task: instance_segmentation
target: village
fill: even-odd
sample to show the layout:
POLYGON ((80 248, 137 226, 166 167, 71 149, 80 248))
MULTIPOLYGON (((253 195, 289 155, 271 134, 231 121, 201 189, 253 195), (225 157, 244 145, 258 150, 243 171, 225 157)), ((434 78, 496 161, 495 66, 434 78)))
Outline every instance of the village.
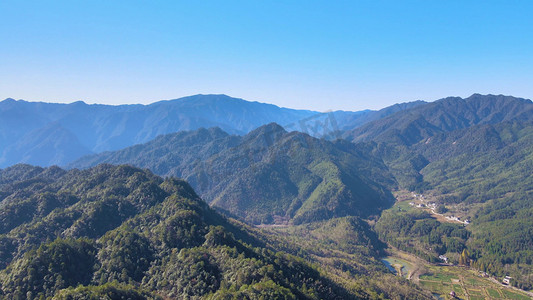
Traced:
MULTIPOLYGON (((447 209, 439 211, 439 206, 443 205, 429 199, 430 197, 424 195, 411 192, 410 197, 405 194, 403 199, 408 201, 409 205, 414 208, 425 210, 432 214, 433 217, 442 222, 456 223, 463 224, 463 226, 468 226, 471 222, 469 218, 463 218, 447 211, 447 209)), ((514 290, 519 290, 511 286, 510 283, 513 277, 508 276, 498 279, 492 277, 485 272, 481 271, 477 271, 477 277, 486 278, 494 283, 509 287, 514 290)), ((454 266, 445 255, 441 255, 438 257, 443 263, 443 265, 454 266)), ((448 294, 452 298, 456 297, 454 290, 448 294)), ((533 296, 531 294, 526 292, 529 296, 533 296)), ((521 292, 525 291, 520 290, 521 292)))
POLYGON ((460 223, 466 225, 470 224, 470 220, 468 219, 463 220, 459 217, 454 215, 445 215, 445 213, 441 213, 437 212, 437 207, 438 207, 437 203, 428 201, 424 195, 412 192, 412 196, 416 199, 408 204, 412 206, 421 209, 429 210, 432 215, 438 216, 449 222, 453 222, 460 223))

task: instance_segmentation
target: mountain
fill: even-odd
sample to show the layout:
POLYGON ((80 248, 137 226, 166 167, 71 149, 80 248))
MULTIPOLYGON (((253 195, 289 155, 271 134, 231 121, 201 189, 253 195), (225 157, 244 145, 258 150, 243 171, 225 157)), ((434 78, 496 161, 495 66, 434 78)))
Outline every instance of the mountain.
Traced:
POLYGON ((301 119, 317 114, 317 112, 281 108, 274 105, 247 101, 223 95, 197 95, 173 100, 156 102, 149 105, 89 105, 80 101, 69 104, 61 104, 19 101, 8 99, 0 102, 0 168, 19 163, 30 163, 45 166, 55 164, 62 165, 86 154, 119 149, 136 144, 146 142, 162 134, 205 127, 219 127, 230 133, 244 134, 262 125, 272 122, 283 124, 293 123, 301 119))
MULTIPOLYGON (((0 171, 0 286, 6 297, 40 295, 66 299, 88 294, 104 297, 113 293, 141 299, 162 297, 245 298, 323 298, 387 298, 408 299, 427 296, 412 286, 387 276, 381 257, 402 250, 432 262, 440 262, 439 255, 445 255, 451 263, 468 266, 497 277, 512 276, 512 286, 532 290, 533 205, 532 196, 533 102, 510 96, 476 95, 466 98, 448 98, 429 103, 420 101, 396 105, 380 111, 338 112, 311 115, 281 126, 275 123, 263 125, 245 134, 219 127, 194 129, 160 135, 149 141, 119 150, 87 155, 68 165, 71 170, 18 165, 0 171), (77 274, 64 267, 62 257, 85 263, 76 266, 77 274), (383 241, 396 248, 386 250, 383 241), (257 225, 252 227, 231 218, 257 225), (349 140, 337 139, 342 133, 349 140), (306 262, 320 266, 320 271, 306 262)), ((53 160, 74 151, 61 152, 64 146, 84 147, 60 122, 54 122, 31 133, 38 138, 49 136, 58 141, 53 160)), ((20 157, 37 156, 46 144, 28 143, 29 147, 13 148, 20 157)), ((414 278, 429 270, 415 266, 414 278)), ((28 127, 41 119, 26 119, 28 127)), ((6 124, 14 120, 0 120, 6 124)))
POLYGON ((353 112, 351 111, 333 111, 315 114, 295 122, 287 124, 283 124, 284 128, 289 131, 297 131, 305 133, 315 137, 331 140, 342 138, 342 133, 346 131, 353 130, 369 122, 381 119, 394 113, 412 108, 427 103, 423 101, 415 101, 411 102, 395 104, 377 111, 373 110, 366 110, 353 112))
POLYGON ((395 184, 386 167, 379 159, 367 154, 350 143, 340 140, 332 142, 315 138, 301 132, 288 132, 275 123, 262 126, 242 137, 230 135, 217 128, 205 129, 189 132, 181 132, 159 137, 150 142, 121 150, 85 157, 71 164, 72 168, 85 168, 102 163, 127 164, 150 169, 163 176, 175 176, 186 179, 207 202, 251 223, 299 223, 350 215, 365 216, 378 213, 382 208, 390 206, 393 198, 386 188, 395 184))
POLYGON ((343 137, 354 142, 368 141, 387 142, 393 142, 404 145, 411 145, 439 133, 448 132, 480 124, 494 124, 511 120, 522 121, 532 120, 533 104, 531 100, 500 95, 483 95, 475 94, 465 99, 451 97, 415 106, 409 109, 399 111, 381 119, 367 123, 362 126, 344 133, 343 137))
MULTIPOLYGON (((56 172, 55 178, 42 174, 50 170, 16 166, 1 173, 33 172, 36 176, 25 181, 13 181, 2 185, 12 193, 2 198, 3 214, 1 230, 2 262, 9 264, 0 272, 0 280, 3 296, 9 298, 50 296, 68 294, 65 288, 81 285, 96 286, 114 281, 137 286, 155 296, 177 298, 212 295, 254 295, 269 294, 291 298, 310 298, 310 291, 302 291, 301 286, 306 282, 309 288, 322 297, 343 298, 350 294, 321 276, 310 267, 288 256, 278 255, 279 262, 273 262, 274 253, 257 250, 235 238, 243 232, 210 209, 185 182, 174 179, 163 180, 145 171, 124 166, 115 167, 103 165, 86 171, 56 172), (20 198, 23 193, 29 198, 20 198), (296 285, 288 286, 286 281, 296 285)), ((255 241, 257 247, 261 242, 255 241)))
POLYGON ((179 170, 190 169, 192 165, 208 158, 226 149, 237 146, 243 137, 235 135, 230 135, 217 127, 208 129, 202 128, 192 131, 182 131, 170 134, 158 136, 155 139, 144 144, 135 145, 121 150, 104 152, 99 154, 88 155, 76 160, 67 166, 71 168, 86 168, 95 166, 101 163, 120 164, 130 163, 138 166, 149 167, 154 172, 161 175, 171 175, 181 177, 183 172, 179 170))
POLYGON ((368 216, 391 204, 392 198, 385 188, 384 184, 393 184, 391 178, 387 177, 385 166, 378 160, 357 151, 351 144, 339 141, 333 143, 296 132, 288 133, 276 124, 268 124, 244 136, 239 146, 225 150, 194 167, 191 173, 184 177, 213 205, 221 208, 252 223, 275 223, 289 221, 295 224, 349 215, 368 216))
MULTIPOLYGON (((36 299, 50 297, 54 299, 379 299, 392 296, 407 299, 429 299, 427 294, 387 273, 386 268, 369 260, 365 263, 374 270, 371 274, 352 274, 347 285, 336 275, 322 272, 301 258, 276 249, 276 243, 287 245, 279 235, 274 243, 260 232, 222 217, 201 200, 186 182, 173 178, 163 179, 148 171, 126 166, 100 165, 92 169, 66 171, 56 167, 43 168, 26 165, 17 165, 0 171, 0 205, 2 207, 0 229, 0 299, 36 299), (389 284, 381 285, 381 280, 386 280, 389 284)), ((349 247, 381 247, 372 235, 366 237, 364 232, 368 226, 364 221, 338 221, 338 234, 343 235, 352 230, 360 231, 349 247)))

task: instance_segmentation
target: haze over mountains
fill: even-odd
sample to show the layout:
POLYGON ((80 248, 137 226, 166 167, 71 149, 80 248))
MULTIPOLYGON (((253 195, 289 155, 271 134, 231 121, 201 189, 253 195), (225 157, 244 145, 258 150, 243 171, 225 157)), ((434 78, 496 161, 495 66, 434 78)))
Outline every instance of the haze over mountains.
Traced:
MULTIPOLYGON (((331 142, 296 132, 287 132, 280 126, 273 123, 259 128, 244 136, 230 135, 218 128, 204 129, 161 136, 145 144, 133 146, 119 151, 84 157, 70 164, 74 168, 85 168, 95 166, 101 163, 128 164, 150 169, 161 176, 175 176, 186 179, 207 202, 253 223, 264 223, 307 222, 347 215, 368 216, 391 204, 392 196, 385 191, 398 188, 412 188, 426 184, 422 170, 441 153, 449 147, 439 135, 480 124, 494 124, 507 121, 526 122, 533 119, 533 104, 528 100, 510 97, 474 95, 466 99, 448 98, 431 103, 415 102, 385 109, 381 112, 366 113, 366 125, 343 133, 347 137, 355 135, 357 140, 372 142, 355 145, 339 140, 331 142), (368 121, 379 114, 384 117, 368 121), (426 150, 432 144, 434 151, 426 150)), ((496 147, 490 139, 482 138, 470 139, 468 145, 461 143, 454 148, 465 147, 463 153, 485 147, 496 147), (477 141, 477 147, 473 148, 472 141, 477 141)), ((476 131, 470 134, 476 136, 482 134, 476 131)))
POLYGON ((246 101, 222 95, 198 95, 174 100, 157 102, 149 105, 89 105, 82 102, 63 104, 17 101, 8 98, 0 103, 0 166, 7 166, 19 162, 41 165, 64 164, 82 155, 121 148, 148 141, 159 135, 178 131, 217 126, 228 132, 242 134, 270 122, 288 124, 317 113, 316 112, 287 109, 268 104, 246 101))
POLYGON ((323 132, 316 128, 304 126, 310 120, 327 122, 334 117, 333 129, 344 130, 384 116, 418 103, 392 106, 380 111, 345 112, 341 111, 335 112, 331 115, 312 111, 281 108, 274 105, 256 102, 251 102, 223 95, 197 95, 173 100, 156 102, 149 105, 89 105, 80 101, 69 104, 61 104, 19 101, 8 99, 0 102, 0 168, 19 163, 26 163, 43 166, 67 164, 73 160, 87 154, 120 149, 132 145, 146 142, 160 135, 185 130, 192 130, 202 128, 218 127, 231 134, 245 134, 260 126, 274 122, 293 130, 305 131, 316 136, 321 136, 323 132))

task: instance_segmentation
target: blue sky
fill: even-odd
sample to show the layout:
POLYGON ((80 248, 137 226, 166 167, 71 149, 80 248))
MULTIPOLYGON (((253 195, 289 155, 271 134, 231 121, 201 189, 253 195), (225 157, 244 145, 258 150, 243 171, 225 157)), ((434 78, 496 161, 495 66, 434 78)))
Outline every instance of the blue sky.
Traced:
POLYGON ((305 108, 323 111, 342 109, 346 110, 377 109, 396 103, 420 99, 433 100, 448 96, 468 96, 473 93, 505 94, 533 99, 533 1, 283 1, 22 1, 0 0, 0 97, 52 102, 70 102, 81 100, 91 103, 147 103, 195 94, 222 93, 236 97, 294 108, 305 108))

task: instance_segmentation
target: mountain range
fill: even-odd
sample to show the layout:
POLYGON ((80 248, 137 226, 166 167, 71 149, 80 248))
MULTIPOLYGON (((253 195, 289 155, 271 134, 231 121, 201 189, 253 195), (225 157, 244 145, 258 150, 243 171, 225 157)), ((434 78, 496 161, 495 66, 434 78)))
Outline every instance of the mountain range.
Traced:
MULTIPOLYGON (((69 167, 84 168, 95 166, 101 163, 128 164, 150 169, 160 175, 185 178, 204 199, 228 215, 252 223, 295 224, 308 223, 346 216, 355 216, 372 219, 393 204, 392 191, 405 189, 426 195, 472 222, 473 235, 461 233, 460 247, 442 246, 445 239, 426 246, 434 251, 419 249, 417 253, 434 259, 441 254, 451 255, 463 248, 478 254, 476 262, 492 273, 497 273, 506 268, 513 269, 518 284, 528 287, 527 274, 532 265, 527 260, 533 240, 530 225, 519 227, 531 212, 531 164, 533 103, 529 100, 505 96, 474 95, 468 98, 447 98, 430 103, 415 102, 375 120, 369 120, 357 128, 343 132, 342 136, 353 141, 320 139, 300 132, 288 132, 276 124, 265 125, 243 136, 231 135, 218 128, 203 129, 166 135, 147 143, 126 148, 122 150, 84 157, 72 163, 69 167), (483 229, 492 228, 492 237, 483 229), (498 246, 486 248, 487 242, 498 246)), ((383 238, 398 246, 403 243, 390 238, 402 236, 390 228, 399 222, 381 218, 376 225, 383 238)), ((418 238, 412 238, 411 243, 419 243, 418 238)))
POLYGON ((42 166, 61 161, 64 169, 55 166, 44 168, 19 163, 0 171, 0 289, 7 298, 37 295, 64 299, 90 293, 98 296, 133 293, 139 299, 194 297, 221 299, 265 297, 272 295, 279 299, 360 298, 426 299, 429 295, 409 283, 390 278, 380 261, 387 244, 430 262, 439 262, 441 258, 499 277, 512 274, 512 285, 527 290, 533 289, 533 223, 532 181, 533 155, 533 102, 509 96, 475 94, 467 98, 450 97, 432 102, 414 101, 374 111, 320 113, 285 109, 218 95, 202 95, 145 105, 115 107, 83 104, 47 104, 8 100, 0 102, 3 164, 41 161, 42 166), (62 257, 82 261, 77 275, 62 267, 62 257), (417 207, 398 200, 409 199, 428 206, 417 207), (197 267, 174 271, 192 263, 197 267), (383 285, 385 277, 391 286, 383 285))
POLYGON ((28 163, 45 166, 55 164, 60 165, 86 154, 110 150, 115 150, 135 144, 149 141, 159 135, 178 131, 217 126, 231 133, 245 133, 262 125, 273 121, 282 124, 288 124, 316 114, 316 112, 281 108, 273 105, 255 102, 251 102, 222 95, 197 95, 174 100, 157 102, 149 105, 89 105, 81 101, 68 104, 60 104, 19 101, 8 99, 0 102, 0 166, 7 166, 18 163, 28 163))
POLYGON ((438 100, 430 103, 426 103, 388 115, 343 133, 343 137, 354 142, 365 141, 380 141, 393 142, 406 145, 411 145, 421 140, 443 132, 448 132, 480 124, 494 124, 506 121, 528 121, 532 119, 533 111, 533 104, 531 100, 501 95, 485 95, 475 94, 467 98, 451 97, 438 100))
POLYGON ((64 165, 84 155, 115 150, 152 140, 159 135, 202 128, 218 127, 231 134, 245 134, 258 127, 273 122, 280 124, 290 130, 302 131, 318 137, 333 133, 336 138, 340 131, 354 127, 422 102, 392 106, 380 111, 367 111, 354 112, 338 111, 329 113, 283 108, 270 104, 248 101, 223 95, 196 95, 173 100, 155 102, 149 105, 90 105, 80 101, 68 104, 59 104, 7 99, 0 102, 0 167, 5 167, 19 163, 26 163, 43 166, 64 165))
POLYGON ((396 184, 381 160, 358 149, 350 143, 341 140, 331 141, 315 138, 300 132, 288 132, 274 122, 258 128, 244 136, 229 135, 218 128, 202 129, 166 135, 147 143, 130 147, 122 150, 84 157, 70 164, 70 168, 88 168, 102 163, 119 164, 128 164, 150 169, 161 176, 175 176, 187 180, 205 201, 251 223, 301 223, 349 215, 369 216, 392 204, 393 198, 386 188, 396 184))

